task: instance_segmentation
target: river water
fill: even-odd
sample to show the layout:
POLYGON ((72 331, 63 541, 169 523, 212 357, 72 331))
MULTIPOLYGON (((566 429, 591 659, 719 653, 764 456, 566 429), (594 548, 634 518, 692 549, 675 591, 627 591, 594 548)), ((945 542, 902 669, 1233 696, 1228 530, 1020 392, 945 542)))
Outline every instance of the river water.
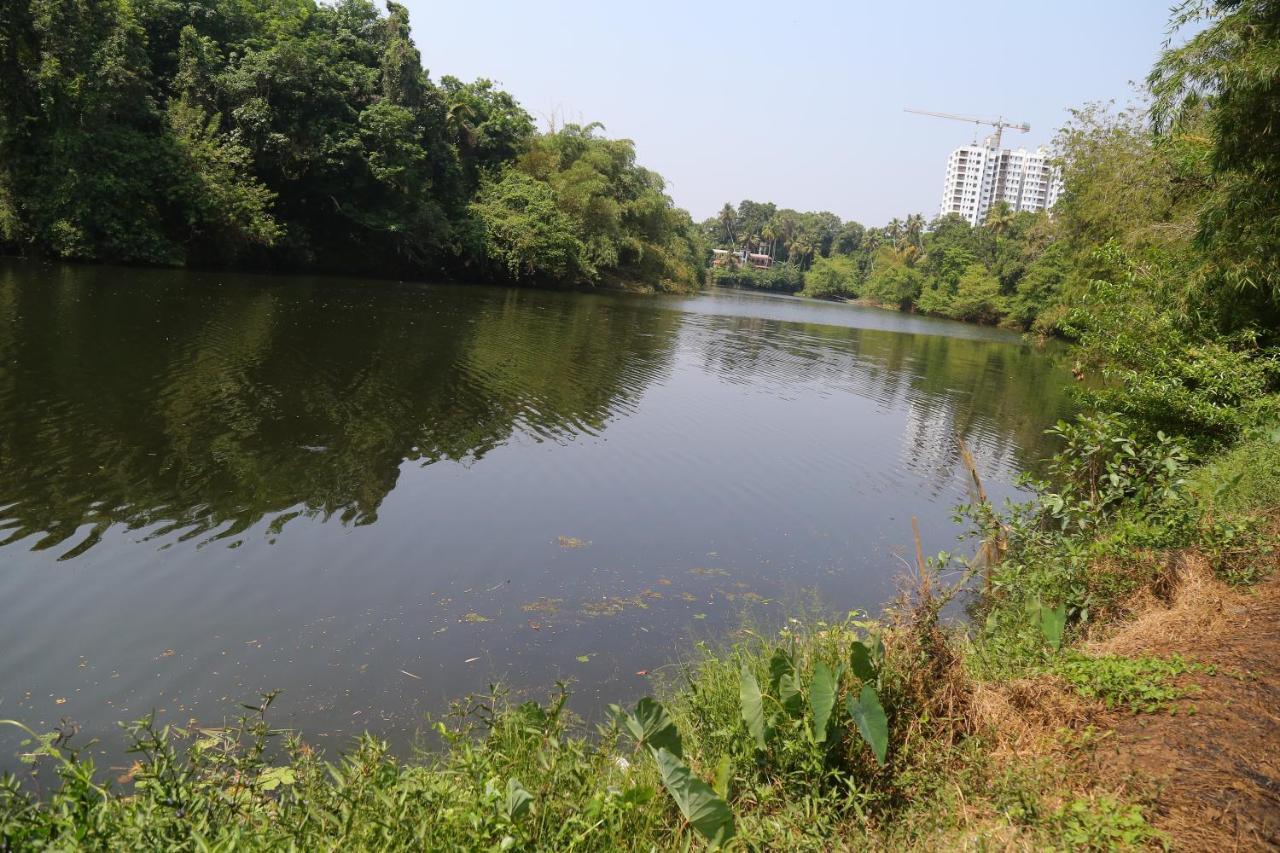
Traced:
MULTIPOLYGON (((745 622, 773 626, 794 608, 815 606, 831 615, 883 606, 912 547, 910 518, 918 515, 928 551, 960 548, 951 507, 969 499, 956 437, 971 447, 992 498, 1016 497, 1015 478, 1051 451, 1042 430, 1071 411, 1062 359, 1006 332, 879 310, 728 290, 683 297, 562 293, 482 287, 0 262, 0 714, 46 731, 66 718, 116 756, 116 723, 155 710, 165 722, 216 724, 265 690, 281 689, 272 720, 334 750, 365 729, 406 744, 426 716, 495 681, 540 696, 557 679, 569 680, 582 713, 648 690, 647 672, 689 654, 697 640, 723 641, 745 622)), ((13 768, 18 736, 0 731, 0 768, 13 768)))

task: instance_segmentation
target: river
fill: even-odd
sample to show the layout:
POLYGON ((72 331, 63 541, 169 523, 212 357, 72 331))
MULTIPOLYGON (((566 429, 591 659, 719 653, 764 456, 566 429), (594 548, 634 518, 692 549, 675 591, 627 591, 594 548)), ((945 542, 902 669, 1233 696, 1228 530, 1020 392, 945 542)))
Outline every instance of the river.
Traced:
MULTIPOLYGON (((928 551, 960 548, 951 507, 969 499, 956 436, 971 447, 992 498, 1017 497, 1014 479, 1052 451, 1042 431, 1071 410, 1062 358, 1003 331, 853 306, 734 291, 680 297, 553 292, 468 286, 1 262, 0 285, 0 714, 43 730, 70 719, 114 761, 117 723, 156 710, 165 722, 216 724, 265 690, 281 689, 272 720, 334 750, 365 729, 405 745, 427 715, 495 681, 540 696, 557 679, 569 680, 582 713, 648 690, 648 672, 693 653, 696 641, 724 642, 743 624, 771 625, 804 607, 835 615, 883 606, 912 548, 910 517, 918 515, 928 551)), ((17 733, 0 731, 0 768, 14 768, 17 733)))

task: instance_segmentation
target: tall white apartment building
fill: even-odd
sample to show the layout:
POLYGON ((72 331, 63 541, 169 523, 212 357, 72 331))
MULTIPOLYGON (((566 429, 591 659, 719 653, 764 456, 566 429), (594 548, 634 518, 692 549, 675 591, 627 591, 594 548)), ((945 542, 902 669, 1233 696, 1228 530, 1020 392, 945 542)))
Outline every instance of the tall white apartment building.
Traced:
POLYGON ((1024 148, 996 150, 990 137, 984 143, 957 148, 949 157, 939 215, 958 214, 974 225, 982 224, 992 206, 1003 199, 1013 211, 1034 211, 1052 208, 1062 190, 1060 176, 1050 163, 1048 149, 1042 146, 1031 152, 1024 148))

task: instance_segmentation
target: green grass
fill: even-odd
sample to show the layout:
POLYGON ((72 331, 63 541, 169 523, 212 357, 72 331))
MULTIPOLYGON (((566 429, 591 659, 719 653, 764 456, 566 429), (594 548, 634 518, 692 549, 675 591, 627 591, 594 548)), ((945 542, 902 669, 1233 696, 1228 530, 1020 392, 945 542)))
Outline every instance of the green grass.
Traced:
POLYGON ((1197 692, 1194 686, 1182 686, 1175 681, 1179 675, 1195 671, 1208 671, 1203 665, 1189 663, 1176 655, 1166 659, 1151 657, 1133 658, 1111 655, 1093 657, 1074 651, 1068 651, 1055 659, 1046 671, 1060 676, 1074 687, 1083 697, 1100 699, 1108 708, 1126 708, 1135 713, 1153 713, 1172 709, 1175 702, 1197 692))
POLYGON ((1280 427, 1261 431, 1256 435, 1215 457, 1199 468, 1192 480, 1193 488, 1219 512, 1236 514, 1257 513, 1280 507, 1280 427))

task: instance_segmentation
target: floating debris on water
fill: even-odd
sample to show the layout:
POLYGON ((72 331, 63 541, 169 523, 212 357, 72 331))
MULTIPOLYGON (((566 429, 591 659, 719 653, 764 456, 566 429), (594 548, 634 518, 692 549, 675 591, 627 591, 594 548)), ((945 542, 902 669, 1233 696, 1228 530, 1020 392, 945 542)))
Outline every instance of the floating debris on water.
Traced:
POLYGON ((521 609, 525 612, 532 612, 548 614, 553 614, 558 612, 564 600, 560 598, 553 598, 541 597, 533 601, 527 602, 521 605, 521 609))
POLYGON ((613 616, 619 614, 629 607, 641 609, 649 609, 648 601, 663 598, 662 593, 647 589, 636 595, 630 596, 605 596, 598 600, 590 600, 583 603, 580 609, 583 614, 590 617, 607 616, 613 616))
POLYGON ((718 568, 708 567, 696 567, 689 569, 689 573, 697 576, 706 577, 729 577, 731 573, 726 570, 718 568))
POLYGON ((484 616, 476 612, 472 611, 464 615, 460 621, 470 623, 481 623, 491 621, 490 618, 484 616))

